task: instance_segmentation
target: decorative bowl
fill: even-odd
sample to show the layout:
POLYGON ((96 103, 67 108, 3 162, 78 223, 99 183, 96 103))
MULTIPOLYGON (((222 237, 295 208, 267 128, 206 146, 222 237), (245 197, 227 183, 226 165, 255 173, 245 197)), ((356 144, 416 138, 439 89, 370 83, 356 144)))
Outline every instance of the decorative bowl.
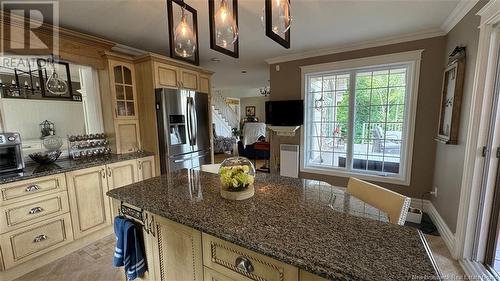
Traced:
POLYGON ((59 149, 54 151, 39 152, 28 154, 31 159, 39 164, 49 164, 55 162, 61 154, 62 153, 59 149))
POLYGON ((254 187, 255 169, 253 164, 249 159, 242 157, 232 157, 222 161, 219 171, 221 186, 221 197, 232 200, 242 200, 250 198, 254 195, 254 187))
POLYGON ((49 151, 55 151, 59 150, 62 146, 63 145, 63 141, 60 137, 52 135, 53 136, 50 136, 44 137, 42 143, 45 148, 49 151))

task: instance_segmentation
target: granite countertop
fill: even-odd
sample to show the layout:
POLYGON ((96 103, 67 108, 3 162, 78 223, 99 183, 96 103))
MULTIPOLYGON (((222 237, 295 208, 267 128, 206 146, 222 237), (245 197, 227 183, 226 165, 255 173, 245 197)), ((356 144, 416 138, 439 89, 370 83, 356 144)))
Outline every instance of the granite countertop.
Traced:
POLYGON ((425 239, 419 230, 412 228, 388 223, 386 214, 345 193, 345 189, 331 186, 323 182, 289 178, 266 174, 258 174, 255 181, 255 196, 247 200, 239 201, 224 200, 219 193, 219 179, 217 175, 204 172, 184 170, 109 191, 107 195, 155 214, 194 228, 217 237, 332 280, 399 280, 437 280, 438 276, 433 259, 430 255, 425 239))
POLYGON ((53 163, 45 165, 41 165, 34 162, 27 164, 25 168, 22 172, 18 173, 4 174, 0 174, 0 184, 2 184, 45 176, 77 170, 87 168, 118 162, 150 156, 155 154, 148 152, 134 152, 136 153, 122 154, 113 154, 89 159, 73 160, 66 158, 58 159, 53 163))

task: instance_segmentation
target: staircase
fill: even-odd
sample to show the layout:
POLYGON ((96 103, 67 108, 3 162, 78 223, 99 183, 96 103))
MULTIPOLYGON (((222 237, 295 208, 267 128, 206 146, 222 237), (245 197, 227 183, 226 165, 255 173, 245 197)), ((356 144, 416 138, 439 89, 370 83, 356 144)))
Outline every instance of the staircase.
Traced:
POLYGON ((226 103, 223 96, 216 92, 212 96, 211 105, 212 103, 212 112, 213 122, 215 125, 216 133, 217 135, 229 137, 232 136, 232 128, 239 128, 239 117, 237 113, 226 103))

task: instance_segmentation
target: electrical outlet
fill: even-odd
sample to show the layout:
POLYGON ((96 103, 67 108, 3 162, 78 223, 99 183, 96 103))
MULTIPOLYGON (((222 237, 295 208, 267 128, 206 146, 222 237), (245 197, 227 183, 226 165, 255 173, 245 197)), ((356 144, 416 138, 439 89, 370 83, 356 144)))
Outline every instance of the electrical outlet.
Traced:
POLYGON ((430 194, 437 198, 438 187, 436 186, 435 186, 433 191, 430 192, 430 194))

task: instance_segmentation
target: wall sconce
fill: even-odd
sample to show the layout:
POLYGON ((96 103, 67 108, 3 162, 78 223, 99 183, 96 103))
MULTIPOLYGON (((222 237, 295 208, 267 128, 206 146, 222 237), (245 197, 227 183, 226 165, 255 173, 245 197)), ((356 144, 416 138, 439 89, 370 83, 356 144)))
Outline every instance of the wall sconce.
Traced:
POLYGON ((168 18, 169 40, 170 57, 191 63, 199 66, 199 57, 197 21, 197 11, 189 5, 185 4, 183 0, 167 0, 167 14, 168 18))
POLYGON ((210 48, 214 50, 235 58, 239 57, 238 23, 238 13, 237 0, 208 0, 209 6, 210 45, 210 48))
POLYGON ((291 15, 291 11, 290 0, 265 0, 265 4, 264 13, 261 17, 261 20, 265 26, 266 36, 267 36, 287 49, 290 48, 290 28, 292 19, 291 15))

